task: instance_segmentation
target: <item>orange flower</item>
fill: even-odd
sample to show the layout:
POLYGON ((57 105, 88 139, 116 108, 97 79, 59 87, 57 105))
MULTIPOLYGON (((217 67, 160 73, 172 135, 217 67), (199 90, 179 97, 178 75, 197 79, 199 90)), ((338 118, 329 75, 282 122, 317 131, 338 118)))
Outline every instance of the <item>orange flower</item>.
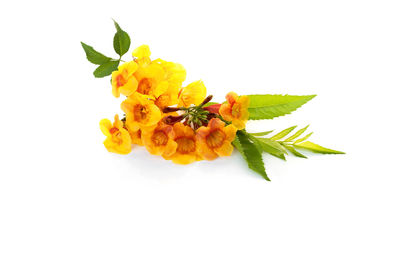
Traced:
POLYGON ((194 130, 190 127, 179 122, 174 124, 173 129, 175 133, 174 140, 177 143, 176 152, 169 156, 163 155, 164 159, 171 160, 175 163, 180 164, 188 164, 193 162, 199 159, 196 150, 196 138, 194 130))
POLYGON ((220 156, 230 156, 233 150, 233 146, 231 144, 235 137, 237 129, 233 125, 229 125, 225 127, 225 123, 217 118, 212 118, 209 122, 207 127, 201 126, 197 131, 196 138, 198 143, 197 148, 198 154, 204 159, 209 160, 213 160, 220 156))
POLYGON ((136 131, 132 131, 128 129, 128 131, 129 133, 133 144, 136 144, 142 146, 143 144, 142 137, 142 133, 141 129, 140 129, 136 131))
POLYGON ((156 125, 161 119, 161 112, 159 108, 155 105, 153 101, 150 100, 145 96, 138 93, 134 93, 124 101, 121 104, 121 108, 126 114, 126 125, 130 131, 135 132, 146 127, 151 127, 156 125))
POLYGON ((122 64, 118 68, 118 70, 112 72, 112 92, 114 96, 118 98, 119 97, 121 93, 126 96, 128 96, 132 94, 132 93, 136 91, 138 84, 137 80, 136 79, 133 74, 138 69, 138 65, 133 61, 122 64))
POLYGON ((123 123, 119 119, 118 115, 115 115, 115 120, 113 124, 111 124, 111 121, 107 119, 102 119, 100 122, 100 128, 103 133, 107 138, 104 142, 104 146, 106 147, 108 151, 120 154, 126 154, 130 153, 131 149, 132 149, 130 136, 127 130, 123 127, 123 123))
POLYGON ((142 135, 142 139, 145 146, 150 153, 154 155, 159 155, 170 156, 175 152, 178 144, 174 141, 175 133, 172 126, 164 124, 165 123, 161 123, 153 129, 149 130, 144 130, 142 135))
POLYGON ((222 104, 219 111, 224 120, 231 121, 236 128, 240 130, 245 128, 245 125, 249 117, 248 107, 250 101, 248 96, 239 96, 233 92, 229 92, 226 96, 227 103, 222 104))

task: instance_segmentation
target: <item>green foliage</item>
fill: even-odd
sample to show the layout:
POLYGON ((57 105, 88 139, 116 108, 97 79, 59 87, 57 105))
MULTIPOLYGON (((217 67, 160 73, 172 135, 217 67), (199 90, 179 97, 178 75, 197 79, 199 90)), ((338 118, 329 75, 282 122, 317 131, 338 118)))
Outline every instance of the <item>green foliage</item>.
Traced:
POLYGON ((88 61, 94 64, 100 65, 105 63, 111 60, 112 59, 102 54, 97 51, 92 47, 82 42, 81 43, 81 44, 86 54, 88 61))
POLYGON ((308 124, 307 126, 299 130, 294 134, 286 139, 285 140, 286 142, 291 141, 295 139, 305 132, 309 126, 308 124))
POLYGON ((272 140, 277 140, 281 139, 287 135, 297 127, 298 126, 293 126, 288 128, 284 130, 283 130, 270 138, 272 140))
POLYGON ((270 181, 265 171, 265 169, 263 161, 262 156, 256 145, 250 140, 249 135, 245 132, 241 130, 237 132, 237 136, 234 142, 233 143, 235 146, 239 151, 247 162, 250 169, 254 170, 256 172, 266 179, 268 181, 270 181))
POLYGON ((314 132, 311 132, 309 133, 305 136, 301 138, 294 141, 294 144, 303 142, 304 141, 308 139, 313 133, 314 132))
POLYGON ((284 147, 277 142, 272 140, 268 138, 258 138, 254 136, 250 135, 249 134, 250 139, 260 148, 261 152, 265 152, 283 160, 287 160, 285 158, 285 154, 287 154, 287 153, 284 147))
POLYGON ((285 137, 289 135, 297 126, 292 126, 269 138, 264 136, 273 131, 268 131, 257 133, 248 133, 244 130, 239 130, 233 144, 247 161, 250 168, 257 172, 265 178, 266 173, 264 177, 265 170, 262 166, 262 158, 261 156, 264 152, 286 161, 285 155, 289 152, 297 157, 304 158, 308 158, 296 149, 301 149, 308 150, 316 153, 329 154, 345 154, 342 152, 330 149, 329 149, 305 140, 309 138, 312 133, 307 134, 304 138, 300 136, 307 130, 309 126, 307 126, 297 131, 289 137, 285 137))
POLYGON ((115 52, 119 55, 119 59, 114 59, 110 57, 106 56, 101 53, 97 51, 92 47, 82 42, 80 42, 86 54, 88 61, 99 66, 93 73, 96 78, 99 78, 109 76, 114 71, 118 69, 118 66, 121 61, 121 57, 128 51, 131 43, 129 35, 124 31, 121 28, 118 23, 115 20, 114 22, 117 31, 114 36, 113 43, 114 48, 115 52))
POLYGON ((315 153, 328 154, 346 154, 343 152, 327 148, 321 146, 316 144, 309 141, 308 141, 297 144, 295 144, 294 147, 305 149, 311 151, 315 153))
POLYGON ((292 147, 294 146, 290 146, 286 144, 283 144, 284 147, 294 155, 301 158, 307 158, 306 156, 299 152, 294 148, 292 147))
POLYGON ((114 71, 118 69, 119 61, 119 60, 115 61, 110 61, 100 65, 93 73, 96 78, 99 78, 104 77, 109 75, 114 71))
POLYGON ((255 133, 249 133, 250 135, 255 136, 261 136, 268 135, 268 134, 273 132, 273 130, 269 131, 267 131, 255 133))
POLYGON ((249 120, 270 119, 288 114, 289 114, 316 96, 316 95, 295 96, 291 95, 270 95, 248 95, 250 99, 249 112, 250 115, 249 120))
POLYGON ((114 24, 115 26, 117 31, 114 36, 113 43, 115 52, 120 55, 121 58, 129 49, 131 42, 129 35, 124 31, 120 28, 119 24, 115 21, 114 20, 114 24))

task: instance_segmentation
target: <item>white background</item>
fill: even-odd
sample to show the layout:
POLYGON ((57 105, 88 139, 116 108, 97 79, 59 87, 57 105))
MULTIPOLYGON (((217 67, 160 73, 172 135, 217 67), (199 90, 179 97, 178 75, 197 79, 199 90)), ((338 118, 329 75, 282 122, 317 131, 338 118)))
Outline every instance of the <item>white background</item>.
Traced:
POLYGON ((4 1, 0 4, 1 40, 1 86, 0 109, 1 122, 0 213, 0 265, 119 265, 385 265, 400 265, 400 189, 399 158, 400 20, 399 1, 172 1, 4 1), (202 79, 216 100, 222 100, 226 92, 233 90, 240 94, 270 93, 295 94, 319 94, 316 98, 291 115, 272 120, 248 123, 248 131, 282 129, 294 125, 309 125, 314 134, 311 140, 324 146, 345 151, 346 155, 310 155, 308 160, 291 157, 286 162, 264 155, 265 165, 272 182, 267 182, 249 170, 238 152, 227 158, 181 166, 150 155, 140 146, 127 156, 109 154, 102 145, 104 138, 98 127, 99 120, 120 113, 120 100, 113 97, 108 79, 93 79, 92 72, 96 67, 87 61, 79 42, 83 41, 108 55, 113 55, 112 40, 115 31, 111 18, 116 19, 131 36, 133 46, 149 44, 154 56, 181 63, 187 70, 187 82, 202 79))

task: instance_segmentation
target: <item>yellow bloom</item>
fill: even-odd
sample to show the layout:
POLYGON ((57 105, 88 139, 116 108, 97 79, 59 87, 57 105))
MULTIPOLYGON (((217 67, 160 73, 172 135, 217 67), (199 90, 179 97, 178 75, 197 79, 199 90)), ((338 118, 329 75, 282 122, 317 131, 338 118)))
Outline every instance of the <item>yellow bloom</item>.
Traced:
POLYGON ((118 70, 112 72, 112 92, 115 97, 119 97, 121 93, 126 96, 128 96, 132 94, 132 93, 136 91, 138 84, 137 80, 136 79, 133 74, 138 69, 138 65, 133 61, 122 64, 118 68, 118 70))
POLYGON ((148 130, 144 130, 142 135, 142 139, 145 146, 150 153, 154 155, 158 155, 171 156, 176 150, 178 144, 174 141, 175 133, 171 125, 167 125, 161 122, 156 128, 148 130))
POLYGON ((229 125, 225 127, 225 123, 217 118, 212 118, 209 122, 207 127, 202 126, 197 130, 196 134, 197 144, 198 142, 197 148, 198 154, 204 159, 209 160, 213 160, 219 156, 230 156, 233 150, 233 147, 231 143, 234 139, 236 134, 237 129, 233 125, 229 125))
POLYGON ((220 115, 221 114, 222 118, 228 121, 231 121, 236 128, 240 130, 245 128, 245 125, 249 117, 248 107, 250 102, 249 96, 239 96, 233 92, 229 92, 226 96, 227 103, 222 104, 219 110, 220 115))
POLYGON ((204 84, 201 80, 200 80, 193 82, 188 85, 180 90, 178 97, 178 106, 189 107, 191 104, 198 105, 205 99, 206 95, 206 88, 204 84))
POLYGON ((176 63, 170 62, 165 61, 161 59, 157 59, 152 62, 159 64, 163 68, 164 72, 164 80, 168 82, 167 90, 160 95, 156 97, 155 104, 161 108, 177 104, 178 100, 178 94, 179 90, 182 86, 182 84, 186 77, 186 72, 182 65, 176 63))
POLYGON ((171 155, 163 155, 164 159, 171 160, 175 163, 180 164, 188 164, 193 162, 199 159, 196 150, 196 139, 194 130, 190 127, 179 122, 174 124, 173 128, 175 135, 173 140, 177 143, 176 152, 171 155))
POLYGON ((130 131, 135 132, 143 128, 155 126, 161 119, 161 112, 159 108, 155 105, 153 101, 150 100, 145 96, 138 93, 134 93, 121 103, 121 108, 126 114, 126 125, 130 131))
POLYGON ((132 150, 132 146, 131 138, 127 130, 123 127, 123 123, 119 119, 118 115, 115 115, 115 120, 113 125, 109 119, 104 119, 100 121, 100 128, 103 133, 107 137, 104 142, 104 146, 106 147, 108 151, 120 154, 127 154, 132 150))
POLYGON ((142 137, 142 133, 141 129, 140 129, 136 131, 132 131, 128 129, 128 131, 131 137, 132 144, 136 144, 142 146, 143 144, 142 137))
POLYGON ((143 58, 150 57, 151 53, 150 49, 148 45, 142 45, 138 47, 132 52, 132 56, 137 58, 139 59, 143 58))

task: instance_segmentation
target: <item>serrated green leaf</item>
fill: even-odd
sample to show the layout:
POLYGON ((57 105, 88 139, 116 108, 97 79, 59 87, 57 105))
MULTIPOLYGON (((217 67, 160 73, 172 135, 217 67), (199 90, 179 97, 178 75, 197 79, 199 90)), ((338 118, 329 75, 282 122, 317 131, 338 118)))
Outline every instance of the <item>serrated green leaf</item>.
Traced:
POLYGON ((243 149, 237 136, 236 134, 234 141, 233 139, 232 143, 233 145, 242 155, 243 156, 244 156, 243 149))
POLYGON ((96 78, 106 77, 105 76, 111 75, 112 72, 118 69, 119 61, 110 61, 100 65, 93 73, 96 78))
POLYGON ((112 59, 98 52, 92 47, 82 42, 81 43, 81 44, 86 54, 88 61, 94 64, 100 65, 107 62, 111 60, 112 59))
MULTIPOLYGON (((256 145, 250 141, 249 137, 246 133, 242 131, 238 131, 237 134, 237 138, 241 148, 237 150, 241 151, 242 156, 244 157, 248 164, 249 168, 253 170, 259 174, 263 177, 268 181, 270 181, 265 171, 265 169, 261 153, 259 151, 256 145)), ((237 146, 234 143, 235 147, 237 146)))
POLYGON ((117 30, 117 31, 114 36, 113 43, 115 52, 121 56, 123 56, 129 49, 131 42, 129 35, 124 31, 120 28, 119 24, 115 21, 114 22, 115 26, 117 30))
POLYGON ((307 160, 307 157, 301 153, 299 152, 291 146, 287 145, 284 145, 287 150, 288 150, 294 155, 301 158, 306 158, 307 160))
POLYGON ((309 126, 308 124, 307 126, 299 130, 294 134, 283 141, 289 142, 287 141, 292 141, 294 140, 306 131, 309 126))
POLYGON ((283 130, 270 138, 272 140, 277 140, 281 139, 287 135, 297 127, 298 126, 293 126, 288 128, 284 130, 283 130))
POLYGON ((296 95, 270 95, 248 95, 250 99, 249 112, 250 116, 249 119, 251 120, 268 119, 289 114, 316 96, 317 95, 294 96, 296 95))
POLYGON ((294 144, 303 142, 304 141, 310 137, 313 133, 313 132, 310 133, 306 135, 306 136, 295 141, 294 144))
POLYGON ((274 131, 272 129, 271 131, 267 131, 254 133, 249 133, 250 135, 255 136, 262 136, 267 135, 272 132, 274 131))
POLYGON ((328 154, 345 154, 345 153, 340 151, 334 150, 320 146, 320 145, 308 141, 297 144, 295 144, 294 147, 299 148, 305 149, 311 151, 315 153, 328 154))

